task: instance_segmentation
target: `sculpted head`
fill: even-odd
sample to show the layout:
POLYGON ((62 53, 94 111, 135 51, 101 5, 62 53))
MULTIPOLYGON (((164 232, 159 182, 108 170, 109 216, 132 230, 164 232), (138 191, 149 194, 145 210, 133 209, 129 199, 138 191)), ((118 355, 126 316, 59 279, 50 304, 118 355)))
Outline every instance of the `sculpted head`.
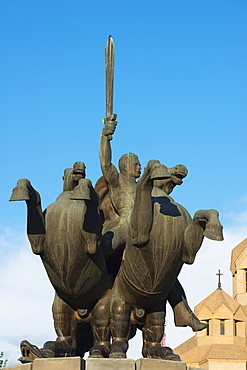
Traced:
POLYGON ((141 165, 139 160, 137 156, 133 153, 128 153, 121 156, 121 158, 119 160, 119 169, 122 174, 129 178, 136 179, 140 177, 141 171, 141 165))
POLYGON ((167 168, 167 170, 171 177, 166 179, 160 179, 154 180, 154 187, 158 188, 164 191, 169 195, 173 190, 176 185, 180 185, 183 183, 183 179, 187 176, 188 172, 187 168, 183 165, 180 164, 176 166, 171 168, 167 168))
POLYGON ((63 190, 66 191, 71 191, 77 186, 80 179, 85 178, 86 173, 85 171, 86 167, 84 163, 85 162, 75 162, 73 166, 73 168, 68 168, 64 170, 64 174, 63 178, 64 182, 63 190))
POLYGON ((86 167, 84 163, 85 162, 75 162, 73 166, 74 170, 74 181, 78 181, 82 178, 85 178, 86 174, 86 167))

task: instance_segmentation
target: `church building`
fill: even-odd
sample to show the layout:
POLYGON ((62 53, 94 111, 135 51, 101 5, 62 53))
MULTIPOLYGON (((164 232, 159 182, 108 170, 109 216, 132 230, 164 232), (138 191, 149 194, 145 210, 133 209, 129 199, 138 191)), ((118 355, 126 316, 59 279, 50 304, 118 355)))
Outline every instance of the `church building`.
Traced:
POLYGON ((247 238, 232 250, 230 269, 232 273, 233 285, 233 297, 229 296, 221 287, 219 270, 219 279, 218 288, 196 306, 194 311, 196 316, 202 321, 208 324, 208 328, 198 332, 192 337, 174 349, 175 353, 180 355, 182 361, 186 362, 188 366, 192 366, 207 370, 247 370, 247 271, 247 238))

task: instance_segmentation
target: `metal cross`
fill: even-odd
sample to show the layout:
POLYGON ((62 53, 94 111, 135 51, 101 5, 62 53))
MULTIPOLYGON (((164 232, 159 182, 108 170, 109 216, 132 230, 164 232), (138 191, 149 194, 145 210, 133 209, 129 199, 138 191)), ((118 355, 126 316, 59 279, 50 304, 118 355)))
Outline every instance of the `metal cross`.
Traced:
POLYGON ((219 271, 221 270, 218 270, 218 273, 215 274, 218 275, 219 279, 218 282, 218 289, 221 289, 221 282, 220 278, 223 274, 219 271))

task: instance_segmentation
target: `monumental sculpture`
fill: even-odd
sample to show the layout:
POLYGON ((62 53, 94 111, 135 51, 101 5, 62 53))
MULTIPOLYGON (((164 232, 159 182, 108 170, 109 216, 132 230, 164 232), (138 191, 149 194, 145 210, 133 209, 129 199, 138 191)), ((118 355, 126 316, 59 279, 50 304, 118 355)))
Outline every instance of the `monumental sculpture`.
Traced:
POLYGON ((169 195, 177 185, 181 185, 188 172, 185 166, 180 164, 169 169, 157 160, 149 160, 141 177, 141 167, 138 157, 132 153, 124 154, 119 161, 119 172, 112 163, 110 142, 115 132, 117 115, 113 114, 113 92, 114 44, 110 35, 106 48, 106 116, 100 138, 100 160, 103 177, 99 179, 94 188, 89 180, 85 178, 85 164, 77 161, 73 167, 65 170, 63 191, 54 203, 42 212, 40 196, 27 179, 19 180, 9 200, 16 201, 25 200, 27 205, 27 232, 32 251, 40 256, 50 280, 56 292, 52 309, 57 340, 46 342, 41 349, 25 340, 21 342, 22 363, 29 362, 38 357, 58 357, 78 355, 83 357, 85 352, 90 350, 90 357, 126 358, 129 339, 134 335, 137 328, 142 330, 144 343, 142 351, 144 357, 178 361, 179 357, 168 347, 162 347, 160 343, 164 330, 166 300, 173 307, 175 326, 189 326, 195 331, 204 329, 207 325, 200 322, 188 305, 184 290, 178 280, 178 276, 184 263, 192 264, 205 236, 218 241, 223 240, 222 229, 216 210, 200 210, 191 218, 186 209, 174 201, 169 195))
MULTIPOLYGON (((25 179, 19 180, 11 196, 10 201, 25 200, 27 205, 27 233, 33 252, 40 256, 50 280, 56 292, 56 296, 53 305, 53 315, 55 327, 58 337, 55 343, 49 342, 44 346, 46 349, 43 355, 55 355, 61 352, 70 354, 74 352, 75 344, 75 322, 79 321, 90 312, 102 296, 111 286, 101 248, 100 249, 101 221, 98 205, 98 196, 88 179, 85 179, 85 166, 83 162, 76 162, 72 169, 66 169, 64 173, 64 188, 57 200, 42 213, 39 193, 34 189, 29 181, 25 179)), ((28 343, 23 343, 24 352, 29 352, 28 343)))

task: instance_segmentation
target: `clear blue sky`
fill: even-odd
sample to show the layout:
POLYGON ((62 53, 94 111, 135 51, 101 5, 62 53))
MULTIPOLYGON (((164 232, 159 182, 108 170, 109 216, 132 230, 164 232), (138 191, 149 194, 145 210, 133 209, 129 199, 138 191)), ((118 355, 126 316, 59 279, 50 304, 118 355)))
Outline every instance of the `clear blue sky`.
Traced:
MULTIPOLYGON (((98 156, 99 135, 102 127, 101 120, 105 114, 104 48, 109 34, 113 36, 116 50, 115 71, 114 112, 118 114, 118 125, 113 142, 113 161, 115 165, 122 154, 132 151, 138 154, 143 167, 149 159, 158 159, 169 167, 181 163, 187 166, 189 173, 182 186, 174 190, 173 197, 193 214, 198 209, 217 208, 226 230, 234 230, 246 220, 247 205, 246 136, 247 105, 246 101, 247 71, 247 3, 243 0, 159 0, 147 1, 127 0, 123 1, 99 0, 92 1, 38 0, 7 0, 0 3, 0 85, 1 159, 0 233, 2 272, 8 275, 6 257, 21 255, 20 249, 31 252, 26 244, 21 248, 17 241, 20 233, 24 233, 26 213, 24 203, 8 203, 12 189, 19 178, 28 178, 41 194, 44 207, 53 202, 62 189, 61 177, 65 168, 72 166, 75 161, 85 161, 87 168, 87 175, 94 183, 101 174, 98 156)), ((18 333, 14 332, 15 340, 18 344, 18 333)))

